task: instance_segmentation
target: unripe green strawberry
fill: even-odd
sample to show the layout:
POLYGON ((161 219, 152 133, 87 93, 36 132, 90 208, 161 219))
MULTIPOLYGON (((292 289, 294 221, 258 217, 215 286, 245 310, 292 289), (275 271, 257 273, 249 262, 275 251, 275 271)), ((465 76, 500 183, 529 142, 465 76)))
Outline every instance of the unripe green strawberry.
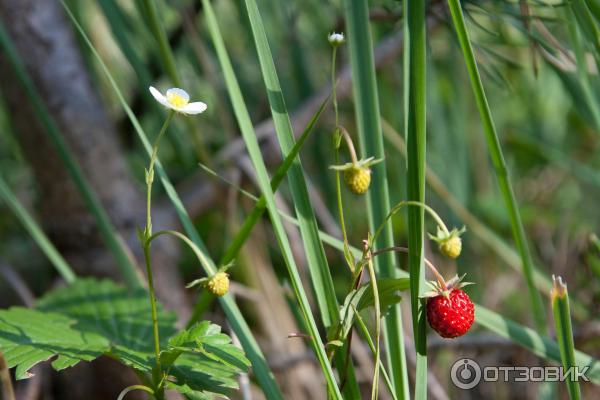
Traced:
POLYGON ((460 229, 454 228, 449 232, 446 227, 440 227, 438 224, 437 234, 435 235, 429 234, 430 239, 431 239, 438 243, 439 247, 441 253, 450 258, 455 259, 460 256, 462 249, 462 240, 460 236, 465 232, 466 228, 464 227, 460 229))
POLYGON ((218 272, 210 278, 206 284, 208 291, 214 295, 219 297, 224 295, 228 292, 229 288, 229 278, 227 273, 223 272, 218 272))
POLYGON ((371 172, 369 168, 359 167, 352 167, 344 170, 344 181, 346 185, 353 193, 358 194, 362 194, 366 193, 370 185, 371 177, 371 172))
POLYGON ((441 242, 439 246, 441 252, 448 257, 454 259, 458 257, 461 253, 462 247, 462 239, 458 236, 452 236, 446 240, 441 242))

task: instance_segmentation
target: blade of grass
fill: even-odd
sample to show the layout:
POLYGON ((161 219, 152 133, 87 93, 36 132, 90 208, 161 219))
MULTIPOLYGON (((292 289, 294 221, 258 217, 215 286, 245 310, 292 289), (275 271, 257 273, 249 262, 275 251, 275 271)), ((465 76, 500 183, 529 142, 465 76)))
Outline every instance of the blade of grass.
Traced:
MULTIPOLYGON (((324 249, 318 237, 318 227, 315 215, 309 199, 308 191, 300 159, 298 156, 290 167, 288 173, 289 185, 297 217, 300 222, 300 230, 315 295, 324 325, 327 329, 335 321, 338 307, 335 291, 324 249)), ((246 7, 257 51, 277 136, 284 157, 290 153, 294 146, 294 137, 291 123, 267 38, 259 10, 254 0, 246 0, 246 7)))
MULTIPOLYGON (((407 200, 425 203, 426 133, 426 42, 425 0, 417 0, 404 3, 405 43, 404 66, 407 70, 404 75, 405 105, 405 132, 407 148, 407 200)), ((408 210, 408 240, 410 251, 408 257, 411 287, 411 303, 416 356, 415 399, 427 399, 427 353, 426 322, 424 305, 419 298, 425 289, 425 275, 423 259, 424 223, 424 209, 413 207, 408 210)))
POLYGON ((284 229, 282 221, 277 210, 267 171, 253 126, 245 104, 219 29, 215 15, 209 0, 203 0, 205 15, 208 28, 219 59, 236 117, 239 125, 257 176, 258 182, 262 193, 265 197, 268 211, 290 278, 291 283, 309 332, 317 358, 325 376, 330 395, 337 399, 342 398, 329 362, 306 296, 295 261, 292 254, 290 244, 284 229))
POLYGON ((545 310, 542 303, 540 294, 535 288, 532 259, 517 203, 511 183, 508 177, 508 173, 496 129, 492 117, 490 108, 485 93, 467 30, 461 6, 458 0, 448 0, 448 5, 450 9, 453 22, 463 54, 471 82, 477 105, 482 121, 490 155, 505 205, 509 214, 514 239, 520 254, 522 262, 522 271, 527 284, 533 316, 537 328, 542 332, 546 332, 545 317, 545 310))
MULTIPOLYGON (((266 199, 261 195, 257 202, 244 221, 238 232, 225 251, 220 261, 219 265, 226 265, 234 261, 253 228, 263 214, 266 209, 266 199)), ((330 98, 327 98, 321 105, 294 146, 277 169, 271 180, 271 189, 275 192, 285 177, 294 160, 299 153, 307 138, 313 130, 313 128, 330 98)))
MULTIPOLYGON (((309 274, 323 323, 326 329, 336 322, 339 307, 329 267, 323 246, 319 238, 317 221, 311 204, 300 158, 296 157, 293 161, 288 173, 289 185, 297 217, 300 223, 300 231, 307 260, 309 274)), ((260 12, 254 0, 245 0, 246 8, 261 68, 277 136, 282 153, 285 157, 293 150, 294 144, 293 130, 287 109, 260 12)), ((343 385, 345 397, 354 398, 361 396, 352 365, 343 350, 336 352, 335 362, 340 374, 343 385)))
MULTIPOLYGON (((557 341, 560 349, 560 353, 563 366, 565 373, 576 365, 575 358, 575 353, 571 321, 569 302, 569 297, 566 285, 560 277, 556 278, 553 276, 554 285, 551 294, 551 300, 555 323, 557 341)), ((573 400, 579 400, 581 397, 581 392, 579 382, 573 379, 573 375, 570 375, 566 382, 570 398, 573 400)))
MULTIPOLYGON (((559 345, 546 336, 541 335, 534 330, 523 326, 479 305, 475 305, 476 323, 497 334, 527 349, 538 356, 551 361, 561 363, 561 357, 559 345)), ((575 363, 580 369, 581 372, 584 367, 589 367, 585 375, 590 381, 600 385, 600 364, 598 360, 585 353, 575 350, 575 363)))
MULTIPOLYGON (((203 164, 199 164, 201 168, 214 177, 223 181, 251 198, 256 204, 246 218, 235 236, 231 241, 218 264, 221 266, 227 265, 233 262, 255 226, 266 210, 266 201, 263 195, 257 198, 239 187, 230 181, 225 179, 209 167, 203 164)), ((271 179, 271 189, 276 192, 287 173, 294 160, 299 153, 308 137, 313 130, 313 128, 328 102, 330 98, 326 98, 323 102, 290 152, 279 166, 271 179)), ((194 314, 188 322, 188 326, 194 323, 203 314, 199 311, 205 307, 197 304, 194 310, 194 314)))
MULTIPOLYGON (((596 129, 600 131, 600 105, 591 84, 591 78, 586 57, 585 42, 582 37, 582 32, 586 32, 586 29, 583 27, 584 23, 578 16, 585 15, 584 9, 586 7, 578 1, 573 1, 565 10, 566 18, 566 22, 576 61, 577 75, 581 90, 589 109, 595 125, 596 129)), ((592 47, 590 50, 595 54, 597 50, 592 47)), ((593 20, 588 22, 595 26, 593 20)), ((600 60, 597 56, 596 60, 600 60)), ((599 40, 596 37, 596 42, 599 40)))
POLYGON ((104 14, 114 36, 127 61, 128 61, 138 77, 140 90, 145 91, 147 87, 151 84, 151 75, 148 69, 136 50, 134 48, 127 35, 126 28, 126 22, 119 5, 113 0, 99 0, 98 3, 104 14))
MULTIPOLYGON (((261 351, 248 325, 236 304, 232 295, 228 294, 218 299, 233 330, 239 338, 247 357, 251 362, 254 373, 267 399, 284 399, 261 351)), ((216 266, 210 257, 202 240, 198 233, 181 200, 174 188, 159 160, 157 160, 155 166, 162 184, 174 207, 187 235, 202 253, 206 263, 201 263, 207 275, 213 275, 217 270, 216 266)), ((70 11, 67 5, 61 0, 62 4, 77 30, 83 38, 97 60, 116 94, 120 103, 130 120, 148 155, 152 155, 152 147, 138 120, 131 110, 110 71, 89 39, 70 11)))
POLYGON ((0 23, 0 45, 4 50, 6 56, 37 116, 44 127, 44 130, 65 166, 87 207, 95 219, 100 233, 107 246, 114 256, 124 280, 129 287, 139 287, 142 281, 130 251, 126 247, 93 190, 90 186, 55 122, 50 115, 42 99, 36 89, 11 42, 10 38, 2 25, 0 23))
MULTIPOLYGON (((353 79, 353 96, 356 109, 359 143, 363 157, 385 158, 380 119, 380 112, 373 55, 373 47, 369 23, 369 13, 367 0, 345 0, 345 12, 348 34, 348 41, 353 79)), ((400 305, 390 307, 383 324, 383 335, 386 352, 387 364, 393 379, 395 395, 399 399, 406 399, 410 398, 406 362, 400 305)), ((385 163, 380 163, 372 166, 372 181, 367 196, 367 212, 370 231, 374 231, 379 224, 384 220, 390 209, 389 189, 387 182, 387 173, 385 163)), ((387 254, 375 258, 375 267, 379 277, 396 277, 397 263, 393 254, 387 254)), ((393 246, 393 228, 390 220, 385 226, 375 245, 375 249, 393 246)))
POLYGON ((0 175, 0 195, 34 240, 66 282, 71 284, 76 278, 76 276, 66 261, 54 246, 34 219, 20 202, 0 175))
POLYGON ((146 20, 153 35, 157 41, 162 62, 172 82, 178 87, 182 87, 182 82, 176 67, 175 58, 167 38, 167 36, 162 26, 158 17, 158 12, 156 7, 155 0, 142 0, 142 4, 145 10, 146 20))

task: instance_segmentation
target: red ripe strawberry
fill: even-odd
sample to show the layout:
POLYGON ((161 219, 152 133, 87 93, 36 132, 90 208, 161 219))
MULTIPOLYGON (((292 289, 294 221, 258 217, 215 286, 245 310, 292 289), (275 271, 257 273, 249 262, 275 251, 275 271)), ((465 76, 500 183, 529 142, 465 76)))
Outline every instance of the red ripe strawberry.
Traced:
POLYGON ((470 283, 461 283, 461 279, 457 276, 446 283, 439 275, 438 282, 434 282, 430 283, 433 290, 428 292, 423 296, 427 298, 426 312, 429 324, 438 334, 444 338, 455 338, 464 335, 470 328, 474 321, 474 306, 469 296, 460 288, 470 283))
POLYGON ((464 335, 470 328, 474 320, 474 306, 468 295, 463 291, 459 289, 452 289, 446 298, 443 294, 428 299, 427 304, 427 318, 430 325, 439 335, 445 338, 455 338, 464 335))

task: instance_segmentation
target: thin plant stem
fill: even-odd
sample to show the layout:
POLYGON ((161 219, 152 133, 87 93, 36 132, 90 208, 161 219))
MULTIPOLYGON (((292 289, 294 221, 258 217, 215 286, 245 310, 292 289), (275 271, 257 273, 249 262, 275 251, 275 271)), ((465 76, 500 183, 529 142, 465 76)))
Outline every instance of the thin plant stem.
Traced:
MULTIPOLYGON (((430 269, 436 278, 442 288, 446 289, 446 284, 444 279, 436 268, 431 261, 424 257, 424 262, 430 269)), ((401 252, 409 255, 409 249, 405 247, 397 246, 392 246, 394 247, 389 247, 378 250, 372 253, 373 257, 374 257, 383 253, 390 252, 401 252)))
POLYGON ((336 69, 337 47, 335 44, 332 51, 331 71, 332 93, 333 101, 332 102, 334 110, 335 120, 335 127, 339 126, 339 115, 337 95, 337 90, 336 69))
POLYGON ((375 340, 376 344, 374 373, 373 378, 371 399, 376 400, 378 396, 379 370, 380 358, 380 346, 381 324, 381 313, 379 295, 377 284, 377 280, 375 272, 373 260, 370 252, 368 255, 368 260, 367 264, 372 287, 376 320, 376 338, 375 340))
POLYGON ((154 395, 154 391, 150 388, 144 385, 132 385, 122 390, 117 399, 118 400, 123 400, 128 393, 133 391, 136 390, 141 390, 146 392, 152 395, 154 395))
POLYGON ((344 138, 349 151, 351 158, 353 164, 356 165, 358 164, 358 159, 354 145, 352 140, 347 130, 342 126, 338 125, 337 128, 341 133, 343 137, 344 138))
POLYGON ((157 158, 159 145, 161 140, 165 133, 174 115, 174 111, 170 111, 154 143, 146 178, 147 182, 147 216, 146 221, 147 236, 150 236, 152 234, 151 211, 151 197, 152 187, 154 175, 154 166, 157 158))
MULTIPOLYGON (((333 46, 332 55, 331 71, 332 91, 332 101, 334 110, 336 131, 335 132, 334 142, 335 164, 339 166, 340 160, 340 156, 339 152, 341 139, 339 135, 347 136, 347 131, 339 124, 339 116, 337 96, 336 64, 337 50, 337 46, 333 46)), ((354 273, 355 263, 353 256, 349 249, 344 213, 341 186, 341 172, 336 170, 335 174, 336 184, 336 196, 339 218, 340 228, 342 233, 344 245, 344 254, 346 262, 351 272, 354 273)), ((354 156, 353 160, 357 159, 354 151, 354 156)), ((353 145, 351 150, 354 150, 353 145)))
MULTIPOLYGON (((154 282, 152 270, 150 249, 151 245, 152 230, 151 209, 151 196, 154 177, 154 166, 157 159, 160 141, 166 132, 169 125, 174 115, 174 111, 170 111, 154 143, 148 169, 146 171, 147 197, 147 205, 146 226, 144 230, 144 235, 142 243, 146 269, 147 276, 153 328, 153 332, 154 348, 156 360, 155 383, 156 385, 161 378, 160 344, 156 296, 154 286, 154 282)), ((157 398, 162 398, 162 392, 161 388, 157 388, 156 395, 157 398)))
POLYGON ((439 215, 429 206, 423 203, 416 201, 401 201, 394 206, 390 211, 383 222, 380 225, 376 231, 373 237, 373 242, 377 239, 387 221, 401 209, 406 206, 414 206, 423 208, 426 211, 432 216, 438 225, 443 231, 445 234, 449 235, 450 233, 447 227, 439 215))
MULTIPOLYGON (((355 307, 351 304, 353 310, 356 317, 356 320, 361 332, 362 332, 369 347, 374 356, 377 352, 376 347, 370 335, 367 327, 363 319, 358 311, 355 307)), ((380 362, 379 364, 379 368, 382 375, 391 395, 392 395, 393 400, 398 400, 394 391, 392 383, 386 370, 384 364, 380 362)))

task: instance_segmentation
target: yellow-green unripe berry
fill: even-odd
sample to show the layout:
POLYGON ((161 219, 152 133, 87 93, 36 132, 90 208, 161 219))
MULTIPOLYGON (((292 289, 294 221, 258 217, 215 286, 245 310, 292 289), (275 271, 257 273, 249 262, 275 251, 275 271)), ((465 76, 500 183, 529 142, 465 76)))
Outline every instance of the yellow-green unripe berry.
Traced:
POLYGON ((369 187, 371 179, 371 173, 370 169, 362 167, 351 167, 344 171, 344 181, 346 185, 353 193, 358 194, 362 194, 366 193, 369 187))
POLYGON ((462 247, 462 241, 460 237, 456 235, 451 235, 448 239, 441 242, 439 247, 441 252, 448 257, 454 259, 458 257, 461 253, 462 247))
POLYGON ((206 287, 210 293, 214 295, 219 297, 224 295, 228 292, 229 288, 229 278, 227 273, 223 272, 218 272, 207 281, 206 287))

